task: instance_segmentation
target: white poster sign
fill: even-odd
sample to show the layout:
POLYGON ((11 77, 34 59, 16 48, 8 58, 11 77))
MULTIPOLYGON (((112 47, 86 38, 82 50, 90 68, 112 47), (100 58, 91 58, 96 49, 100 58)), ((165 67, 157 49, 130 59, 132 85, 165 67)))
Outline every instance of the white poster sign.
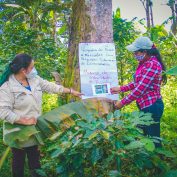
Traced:
POLYGON ((117 68, 115 51, 115 47, 113 43, 80 43, 79 46, 79 60, 80 68, 81 88, 81 92, 85 94, 82 99, 96 97, 105 97, 113 100, 117 100, 118 99, 118 95, 111 95, 110 92, 110 88, 116 86, 118 86, 118 79, 117 68))

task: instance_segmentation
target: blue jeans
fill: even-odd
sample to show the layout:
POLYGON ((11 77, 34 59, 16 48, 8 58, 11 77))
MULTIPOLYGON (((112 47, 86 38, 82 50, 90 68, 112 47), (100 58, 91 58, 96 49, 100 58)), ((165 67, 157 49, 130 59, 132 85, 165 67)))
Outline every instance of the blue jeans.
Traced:
MULTIPOLYGON (((163 99, 157 99, 157 101, 150 106, 145 108, 140 111, 143 111, 145 113, 151 113, 152 115, 153 120, 157 123, 153 124, 149 125, 151 126, 144 126, 142 127, 144 134, 144 135, 148 135, 153 137, 153 136, 161 138, 160 137, 160 120, 162 116, 164 109, 164 104, 162 100, 163 99)), ((155 143, 156 148, 157 147, 161 147, 161 143, 159 142, 160 143, 155 143)))

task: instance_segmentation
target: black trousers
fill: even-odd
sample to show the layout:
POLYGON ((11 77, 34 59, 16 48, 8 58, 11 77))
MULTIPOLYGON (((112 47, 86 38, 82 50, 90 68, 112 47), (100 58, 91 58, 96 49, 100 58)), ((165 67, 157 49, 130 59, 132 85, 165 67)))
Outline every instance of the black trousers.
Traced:
MULTIPOLYGON (((161 138, 160 137, 160 120, 162 116, 164 109, 164 104, 162 100, 163 99, 157 99, 157 101, 155 103, 148 107, 141 110, 142 111, 145 113, 151 113, 153 119, 156 123, 149 126, 145 126, 141 127, 143 129, 144 133, 144 135, 148 135, 154 137, 152 136, 157 137, 161 138)), ((154 143, 156 147, 161 147, 161 142, 157 143, 154 143)))
POLYGON ((12 161, 12 171, 13 177, 24 177, 24 167, 26 155, 27 155, 29 168, 32 174, 32 176, 38 176, 36 172, 35 174, 35 169, 39 169, 41 167, 40 162, 40 153, 38 149, 38 146, 33 146, 31 147, 27 147, 22 149, 12 148, 12 152, 13 156, 12 161))

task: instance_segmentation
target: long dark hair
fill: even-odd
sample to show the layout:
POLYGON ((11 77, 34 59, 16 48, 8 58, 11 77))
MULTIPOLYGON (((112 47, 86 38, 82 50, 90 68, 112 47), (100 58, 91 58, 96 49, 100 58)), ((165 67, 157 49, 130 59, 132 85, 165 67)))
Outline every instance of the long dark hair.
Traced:
POLYGON ((5 70, 2 74, 0 80, 0 86, 8 80, 10 75, 13 74, 17 74, 22 68, 27 69, 31 63, 33 59, 32 58, 32 57, 27 54, 21 53, 23 54, 19 54, 15 56, 15 57, 10 64, 7 65, 5 70))
POLYGON ((141 52, 146 52, 148 56, 155 56, 161 65, 163 73, 162 76, 162 83, 165 85, 167 82, 167 77, 165 73, 166 69, 166 68, 163 62, 162 58, 158 49, 154 46, 150 49, 143 49, 137 50, 141 52))

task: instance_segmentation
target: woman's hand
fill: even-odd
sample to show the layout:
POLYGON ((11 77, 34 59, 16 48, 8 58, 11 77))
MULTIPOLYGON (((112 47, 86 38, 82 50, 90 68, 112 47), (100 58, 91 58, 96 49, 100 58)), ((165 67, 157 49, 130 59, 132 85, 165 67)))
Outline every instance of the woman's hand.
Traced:
POLYGON ((115 103, 114 101, 114 105, 116 109, 121 109, 123 106, 121 102, 120 101, 116 101, 115 103))
POLYGON ((37 121, 38 120, 34 117, 29 118, 25 117, 21 117, 18 121, 15 121, 15 123, 25 125, 36 125, 37 121))
POLYGON ((120 87, 114 87, 110 88, 111 95, 112 94, 117 94, 121 92, 120 87))
POLYGON ((84 94, 77 91, 71 88, 64 88, 63 93, 68 93, 74 95, 72 96, 81 97, 83 94, 84 96, 84 94))
POLYGON ((73 96, 80 97, 83 95, 85 95, 81 93, 72 89, 71 88, 71 93, 73 96))

